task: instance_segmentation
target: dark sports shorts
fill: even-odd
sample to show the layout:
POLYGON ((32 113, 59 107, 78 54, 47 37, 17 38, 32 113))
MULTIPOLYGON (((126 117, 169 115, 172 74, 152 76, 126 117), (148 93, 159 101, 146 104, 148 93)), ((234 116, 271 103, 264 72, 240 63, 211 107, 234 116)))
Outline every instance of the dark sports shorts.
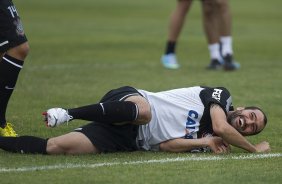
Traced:
MULTIPOLYGON (((82 133, 88 137, 92 143, 100 152, 105 153, 123 151, 133 151, 137 150, 136 142, 136 138, 138 130, 138 125, 127 124, 121 125, 116 125, 97 122, 92 122, 73 131, 82 133)), ((127 97, 131 96, 135 96, 139 95, 142 96, 134 87, 125 86, 120 88, 109 91, 100 101, 100 103, 104 102, 117 101, 124 101, 127 97)))
POLYGON ((11 0, 0 0, 0 53, 6 52, 8 50, 23 43, 27 42, 27 38, 26 38, 22 24, 18 13, 14 5, 11 0))

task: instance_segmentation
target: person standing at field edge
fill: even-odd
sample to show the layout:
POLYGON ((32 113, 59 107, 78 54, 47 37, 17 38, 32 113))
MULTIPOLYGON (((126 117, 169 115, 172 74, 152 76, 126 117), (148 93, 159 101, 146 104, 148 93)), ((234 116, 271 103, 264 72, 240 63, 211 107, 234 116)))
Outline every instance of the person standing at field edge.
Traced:
POLYGON ((6 112, 9 100, 13 92, 20 72, 23 67, 24 61, 28 54, 29 50, 29 46, 22 24, 17 10, 15 6, 11 0, 0 0, 0 136, 8 136, 14 137, 18 135, 14 130, 11 123, 7 122, 6 117, 6 112))

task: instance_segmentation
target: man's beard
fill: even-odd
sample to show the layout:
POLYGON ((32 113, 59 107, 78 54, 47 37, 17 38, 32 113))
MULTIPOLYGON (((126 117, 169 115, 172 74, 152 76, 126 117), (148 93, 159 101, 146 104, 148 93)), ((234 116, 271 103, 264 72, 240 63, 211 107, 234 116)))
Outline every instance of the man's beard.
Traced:
POLYGON ((237 126, 235 125, 236 121, 235 123, 236 118, 240 116, 242 112, 242 110, 237 110, 233 112, 228 115, 227 118, 228 123, 234 127, 235 128, 234 126, 237 126))

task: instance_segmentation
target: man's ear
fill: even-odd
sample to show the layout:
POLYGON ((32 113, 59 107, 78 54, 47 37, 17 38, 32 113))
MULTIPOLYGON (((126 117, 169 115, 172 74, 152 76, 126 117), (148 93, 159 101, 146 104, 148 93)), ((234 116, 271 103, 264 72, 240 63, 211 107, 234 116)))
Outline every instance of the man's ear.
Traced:
POLYGON ((245 107, 237 107, 236 110, 241 110, 245 109, 245 107))

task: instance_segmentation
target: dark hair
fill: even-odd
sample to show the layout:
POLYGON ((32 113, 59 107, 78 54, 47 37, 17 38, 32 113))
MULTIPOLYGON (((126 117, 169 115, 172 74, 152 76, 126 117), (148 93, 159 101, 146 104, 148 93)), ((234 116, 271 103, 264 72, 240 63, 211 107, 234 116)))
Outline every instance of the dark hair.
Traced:
MULTIPOLYGON (((254 106, 247 106, 249 107, 245 107, 245 109, 257 110, 261 111, 264 117, 264 124, 266 127, 267 121, 267 117, 265 113, 261 108, 254 106)), ((258 132, 252 135, 255 135, 261 132, 260 130, 259 132, 258 132)))

